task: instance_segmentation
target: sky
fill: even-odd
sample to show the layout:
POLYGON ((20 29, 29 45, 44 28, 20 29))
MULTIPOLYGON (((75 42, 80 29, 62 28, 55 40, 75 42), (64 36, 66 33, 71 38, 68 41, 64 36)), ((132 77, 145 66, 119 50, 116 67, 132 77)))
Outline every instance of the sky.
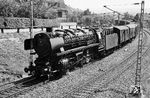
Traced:
MULTIPOLYGON (((77 8, 83 10, 90 9, 90 11, 97 13, 107 13, 112 12, 102 6, 106 5, 110 8, 121 13, 129 12, 131 14, 135 14, 140 12, 140 5, 133 5, 133 3, 141 3, 142 0, 63 0, 66 2, 64 3, 74 8, 77 8)), ((145 2, 145 12, 146 12, 150 13, 150 0, 144 0, 145 2)))

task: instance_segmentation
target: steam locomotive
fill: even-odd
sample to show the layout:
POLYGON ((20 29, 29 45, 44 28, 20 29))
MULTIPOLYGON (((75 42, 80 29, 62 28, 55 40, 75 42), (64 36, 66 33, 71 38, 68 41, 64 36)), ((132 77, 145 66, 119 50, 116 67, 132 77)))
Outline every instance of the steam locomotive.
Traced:
POLYGON ((55 30, 54 34, 48 33, 47 32, 43 33, 39 33, 34 36, 34 38, 25 40, 24 45, 25 50, 33 50, 36 52, 31 55, 36 54, 38 55, 33 64, 32 62, 29 66, 29 67, 24 69, 26 73, 30 75, 35 77, 39 77, 45 75, 49 76, 54 75, 54 74, 59 75, 63 73, 66 73, 67 70, 71 70, 75 68, 76 67, 81 67, 85 64, 88 63, 94 59, 95 59, 102 56, 103 55, 108 52, 113 51, 117 48, 118 48, 127 43, 132 41, 136 36, 137 34, 138 28, 137 24, 129 24, 122 26, 106 27, 101 30, 97 28, 91 28, 93 27, 79 29, 81 28, 73 29, 59 29, 55 30))

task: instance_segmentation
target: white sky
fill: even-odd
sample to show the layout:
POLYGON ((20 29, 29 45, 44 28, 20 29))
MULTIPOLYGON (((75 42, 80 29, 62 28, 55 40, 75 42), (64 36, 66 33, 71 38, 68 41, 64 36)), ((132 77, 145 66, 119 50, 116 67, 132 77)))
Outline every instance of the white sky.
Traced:
MULTIPOLYGON (((110 5, 112 6, 107 6, 110 8, 114 10, 122 13, 127 12, 131 13, 129 14, 134 14, 140 12, 140 6, 138 5, 131 5, 134 3, 141 3, 142 0, 64 0, 66 4, 74 8, 78 8, 82 10, 84 10, 88 8, 90 9, 90 11, 98 13, 105 13, 112 12, 102 6, 105 5, 110 5)), ((150 13, 150 0, 145 0, 145 12, 146 12, 150 13)))

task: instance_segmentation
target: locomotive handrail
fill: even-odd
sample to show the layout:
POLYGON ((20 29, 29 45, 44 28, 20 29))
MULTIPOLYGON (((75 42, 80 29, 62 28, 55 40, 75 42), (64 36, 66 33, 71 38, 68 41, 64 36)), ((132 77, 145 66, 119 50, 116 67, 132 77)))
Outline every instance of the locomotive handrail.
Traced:
POLYGON ((96 44, 91 44, 87 46, 83 46, 76 48, 72 49, 59 53, 56 54, 56 56, 61 56, 66 55, 70 53, 77 52, 81 50, 87 49, 93 47, 95 47, 101 45, 98 43, 94 43, 96 44))

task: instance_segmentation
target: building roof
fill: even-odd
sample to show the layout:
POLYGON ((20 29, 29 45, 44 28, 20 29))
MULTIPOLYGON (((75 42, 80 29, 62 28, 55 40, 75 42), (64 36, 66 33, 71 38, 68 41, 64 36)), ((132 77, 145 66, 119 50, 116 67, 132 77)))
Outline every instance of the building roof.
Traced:
POLYGON ((106 30, 110 29, 113 29, 113 27, 103 27, 103 29, 108 29, 106 30))
POLYGON ((138 25, 136 24, 130 24, 126 26, 130 28, 134 28, 138 25))
POLYGON ((65 8, 58 8, 55 10, 59 11, 63 11, 67 12, 68 10, 65 8))
POLYGON ((114 26, 114 28, 116 28, 120 30, 124 30, 129 28, 126 26, 114 26))

